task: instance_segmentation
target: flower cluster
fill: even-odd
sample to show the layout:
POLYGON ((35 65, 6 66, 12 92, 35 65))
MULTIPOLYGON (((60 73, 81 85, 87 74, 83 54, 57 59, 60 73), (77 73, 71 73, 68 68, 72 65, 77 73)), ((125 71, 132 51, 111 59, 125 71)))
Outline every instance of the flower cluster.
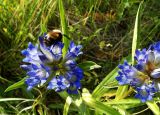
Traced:
POLYGON ((80 81, 83 77, 83 73, 82 69, 78 67, 76 61, 75 62, 76 57, 83 53, 81 51, 82 46, 80 45, 75 45, 73 41, 71 41, 69 46, 68 51, 65 56, 62 56, 62 51, 64 44, 61 42, 55 42, 57 43, 50 45, 52 46, 47 46, 44 41, 44 36, 40 36, 39 39, 39 45, 35 45, 35 46, 31 43, 28 44, 28 48, 22 51, 22 53, 25 57, 22 61, 26 63, 25 65, 21 65, 21 67, 27 71, 27 75, 30 76, 26 79, 26 83, 28 86, 27 90, 31 90, 33 87, 37 86, 41 86, 45 84, 46 84, 48 89, 53 89, 58 92, 61 91, 65 90, 69 93, 74 93, 74 94, 78 93, 78 90, 81 86, 80 81))
POLYGON ((135 97, 140 99, 142 102, 146 102, 148 100, 152 100, 154 94, 160 91, 160 42, 158 42, 156 43, 151 45, 148 49, 136 50, 135 55, 136 64, 134 65, 129 65, 127 61, 123 62, 125 63, 121 65, 119 65, 119 70, 120 68, 119 74, 116 78, 120 85, 125 85, 127 84, 131 86, 135 89, 137 93, 135 96, 135 97))

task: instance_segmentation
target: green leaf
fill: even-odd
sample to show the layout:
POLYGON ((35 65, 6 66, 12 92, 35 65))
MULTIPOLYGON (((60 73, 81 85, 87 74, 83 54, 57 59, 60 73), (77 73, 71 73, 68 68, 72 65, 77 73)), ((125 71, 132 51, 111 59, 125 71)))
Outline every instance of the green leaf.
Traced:
POLYGON ((63 36, 63 40, 64 46, 63 51, 63 55, 64 57, 68 49, 69 43, 69 41, 67 37, 66 36, 69 36, 68 31, 66 20, 65 11, 62 0, 58 0, 59 10, 60 16, 61 26, 62 32, 65 36, 63 36))
POLYGON ((25 111, 29 110, 33 108, 33 106, 29 106, 24 108, 20 111, 19 111, 17 115, 21 115, 23 111, 25 111))
MULTIPOLYGON (((110 84, 115 81, 115 77, 119 74, 117 73, 119 69, 118 66, 108 74, 102 81, 94 90, 92 94, 93 97, 99 98, 100 97, 110 89, 105 87, 108 85, 106 84, 110 84)), ((131 58, 130 54, 129 57, 128 55, 125 59, 129 62, 130 62, 131 58)), ((121 62, 125 61, 124 60, 123 58, 121 62)))
POLYGON ((62 98, 66 100, 66 98, 70 95, 65 91, 60 91, 62 92, 58 92, 58 93, 61 97, 62 98))
POLYGON ((0 80, 5 82, 12 83, 12 82, 6 79, 1 76, 0 75, 0 80))
POLYGON ((19 88, 23 85, 24 85, 24 84, 26 77, 21 80, 8 87, 5 91, 6 92, 19 88))
POLYGON ((147 105, 152 111, 155 115, 160 115, 160 109, 158 105, 154 102, 149 101, 145 103, 147 104, 147 105))
POLYGON ((139 28, 140 24, 139 26, 140 14, 140 10, 142 6, 142 3, 144 2, 141 2, 138 9, 135 22, 134 30, 132 42, 132 65, 134 65, 134 59, 135 53, 137 46, 137 41, 139 37, 139 33, 140 29, 139 28))
POLYGON ((95 69, 102 67, 94 62, 90 61, 84 61, 86 62, 79 63, 78 66, 82 69, 84 70, 82 71, 87 71, 95 69))
POLYGON ((20 98, 2 98, 1 97, 0 102, 13 101, 36 101, 34 99, 30 99, 20 98))
POLYGON ((123 115, 124 114, 129 115, 129 114, 126 110, 130 108, 134 109, 132 108, 140 106, 145 105, 145 103, 140 103, 142 102, 138 99, 133 98, 129 98, 127 99, 113 100, 105 102, 102 102, 106 105, 111 105, 118 109, 121 114, 123 115))
POLYGON ((104 104, 111 105, 118 105, 123 104, 121 105, 126 104, 124 105, 129 104, 141 104, 141 101, 138 99, 133 98, 129 98, 127 99, 113 100, 106 102, 104 102, 104 104))
MULTIPOLYGON (((82 115, 87 115, 85 114, 90 115, 89 111, 85 104, 82 102, 82 97, 81 99, 80 95, 72 95, 72 102, 74 106, 74 111, 78 110, 76 109, 77 107, 79 110, 78 109, 79 113, 82 115), (76 108, 75 107, 76 105, 76 108)), ((66 99, 70 96, 69 95, 66 91, 63 91, 58 93, 63 99, 68 100, 66 99)), ((73 105, 72 108, 69 109, 73 111, 73 105)), ((67 111, 68 111, 66 107, 65 114, 66 112, 67 111)), ((68 105, 67 105, 65 106, 70 106, 68 105)))
POLYGON ((118 6, 117 12, 117 16, 119 20, 123 17, 124 12, 127 7, 130 7, 129 1, 127 0, 121 0, 120 4, 118 6))
POLYGON ((69 107, 72 102, 72 99, 69 95, 66 100, 66 102, 64 106, 63 115, 67 115, 69 108, 69 107))
POLYGON ((97 111, 97 110, 103 113, 107 113, 105 114, 109 115, 107 114, 112 115, 120 115, 120 113, 118 111, 111 107, 106 105, 99 101, 98 101, 92 97, 92 96, 88 91, 87 89, 83 89, 82 98, 85 103, 89 106, 93 108, 97 111))
POLYGON ((80 96, 78 98, 76 95, 76 98, 73 103, 77 106, 79 110, 78 111, 80 115, 90 115, 90 111, 89 107, 85 104, 80 96))
POLYGON ((110 84, 109 83, 114 81, 116 76, 117 76, 118 67, 117 67, 109 73, 102 81, 94 90, 92 94, 94 98, 95 97, 98 98, 102 96, 103 94, 104 93, 108 91, 110 89, 106 88, 106 84, 110 84))
POLYGON ((126 86, 119 86, 117 91, 115 99, 117 100, 122 99, 123 99, 123 98, 126 94, 128 90, 128 85, 124 85, 126 86))

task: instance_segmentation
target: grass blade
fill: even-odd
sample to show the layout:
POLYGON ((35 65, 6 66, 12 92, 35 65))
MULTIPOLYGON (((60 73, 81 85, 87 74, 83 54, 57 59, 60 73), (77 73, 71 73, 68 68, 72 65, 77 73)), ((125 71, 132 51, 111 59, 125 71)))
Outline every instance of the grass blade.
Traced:
POLYGON ((140 24, 139 26, 140 14, 140 10, 142 6, 142 3, 144 2, 141 2, 138 9, 135 22, 134 30, 132 42, 132 65, 134 65, 134 59, 135 51, 137 47, 137 41, 139 37, 139 30, 140 32, 139 28, 140 24))
POLYGON ((95 69, 102 67, 101 66, 92 61, 84 61, 86 62, 79 63, 78 66, 82 69, 84 70, 82 71, 89 71, 95 69))
POLYGON ((26 77, 21 80, 8 87, 5 91, 6 92, 19 88, 23 86, 26 79, 26 77))
POLYGON ((58 0, 59 8, 60 17, 61 25, 62 32, 65 36, 63 36, 63 43, 65 44, 63 50, 63 57, 65 55, 68 49, 69 43, 69 41, 67 37, 66 36, 69 36, 68 31, 65 15, 65 11, 62 0, 58 0))
POLYGON ((150 101, 146 102, 147 106, 150 108, 155 115, 160 115, 160 109, 156 103, 154 102, 148 102, 150 101))
POLYGON ((108 115, 120 115, 118 111, 111 107, 103 104, 102 102, 98 101, 92 97, 90 93, 89 93, 87 89, 83 89, 82 98, 85 103, 89 106, 95 109, 96 110, 101 111, 99 112, 106 113, 108 115))
POLYGON ((102 81, 95 89, 92 94, 93 96, 94 97, 98 98, 98 97, 102 96, 103 92, 106 92, 108 89, 104 87, 106 84, 111 82, 115 80, 115 78, 117 75, 118 67, 117 67, 109 73, 102 81))
POLYGON ((117 100, 122 99, 124 98, 128 90, 128 86, 126 85, 124 86, 119 86, 117 91, 115 99, 117 100))
MULTIPOLYGON (((115 78, 118 74, 117 71, 118 73, 119 68, 117 67, 111 71, 102 81, 95 89, 92 94, 93 97, 99 98, 100 97, 109 90, 109 89, 104 86, 107 84, 111 84, 109 83, 114 82, 115 78)), ((130 55, 124 59, 128 60, 129 63, 131 59, 131 56, 130 55)), ((124 60, 123 58, 121 62, 125 61, 124 60)))
POLYGON ((13 101, 34 101, 34 99, 30 99, 20 98, 2 98, 1 97, 0 102, 13 101))
POLYGON ((72 99, 69 95, 66 100, 66 102, 64 106, 64 108, 63 115, 67 115, 69 108, 69 107, 72 102, 72 99))

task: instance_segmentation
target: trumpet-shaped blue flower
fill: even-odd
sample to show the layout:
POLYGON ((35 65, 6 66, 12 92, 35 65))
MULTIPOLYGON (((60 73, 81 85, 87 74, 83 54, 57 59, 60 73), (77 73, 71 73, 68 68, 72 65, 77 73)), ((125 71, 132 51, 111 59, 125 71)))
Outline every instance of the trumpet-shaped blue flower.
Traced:
POLYGON ((31 43, 28 44, 28 48, 22 51, 22 53, 25 57, 23 60, 26 64, 20 66, 27 71, 27 75, 30 76, 26 79, 26 83, 28 86, 27 90, 31 90, 33 87, 37 86, 41 86, 45 84, 47 81, 48 85, 47 88, 49 89, 53 89, 58 92, 61 91, 65 90, 69 93, 78 93, 78 89, 81 88, 80 80, 83 78, 83 73, 82 69, 78 67, 75 58, 79 56, 82 52, 81 50, 82 46, 80 45, 75 45, 73 41, 72 40, 69 46, 68 51, 64 57, 62 57, 62 50, 64 46, 65 45, 61 42, 57 42, 51 46, 47 46, 44 41, 44 36, 40 36, 39 38, 39 42, 40 44, 35 46, 31 43), (47 80, 51 78, 50 82, 47 80))
POLYGON ((76 46, 73 41, 71 41, 68 52, 67 53, 65 57, 67 59, 73 59, 83 53, 81 51, 82 46, 80 45, 78 45, 76 46))
POLYGON ((141 99, 142 102, 146 102, 148 100, 152 100, 153 96, 156 91, 156 89, 154 85, 155 84, 148 84, 150 85, 145 84, 140 87, 138 87, 136 88, 137 94, 134 96, 137 98, 141 99))
POLYGON ((141 99, 142 102, 144 102, 152 99, 155 93, 160 91, 160 83, 158 79, 160 79, 160 42, 156 42, 158 43, 152 44, 149 48, 149 49, 136 50, 135 55, 136 64, 134 65, 129 65, 126 60, 124 63, 125 64, 120 64, 119 67, 119 74, 116 78, 120 85, 125 85, 127 84, 133 87, 137 92, 138 93, 134 96, 137 98, 141 99))
POLYGON ((38 50, 38 45, 35 46, 30 42, 29 41, 28 48, 24 50, 23 49, 21 53, 25 56, 27 56, 23 59, 23 63, 24 62, 35 64, 40 64, 41 62, 40 57, 39 59, 40 52, 38 50))
POLYGON ((58 92, 61 91, 66 90, 64 89, 69 88, 70 84, 70 83, 66 78, 62 76, 58 76, 57 79, 55 76, 49 83, 49 84, 47 88, 49 89, 53 89, 58 92))

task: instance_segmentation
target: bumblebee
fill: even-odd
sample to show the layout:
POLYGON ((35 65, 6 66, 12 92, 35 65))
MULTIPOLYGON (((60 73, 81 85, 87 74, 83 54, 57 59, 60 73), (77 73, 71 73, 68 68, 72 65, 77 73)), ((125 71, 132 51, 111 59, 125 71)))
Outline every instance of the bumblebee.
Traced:
POLYGON ((47 33, 44 37, 44 43, 48 46, 50 46, 58 42, 62 42, 62 37, 63 35, 61 31, 59 30, 55 30, 57 29, 53 30, 47 33))

